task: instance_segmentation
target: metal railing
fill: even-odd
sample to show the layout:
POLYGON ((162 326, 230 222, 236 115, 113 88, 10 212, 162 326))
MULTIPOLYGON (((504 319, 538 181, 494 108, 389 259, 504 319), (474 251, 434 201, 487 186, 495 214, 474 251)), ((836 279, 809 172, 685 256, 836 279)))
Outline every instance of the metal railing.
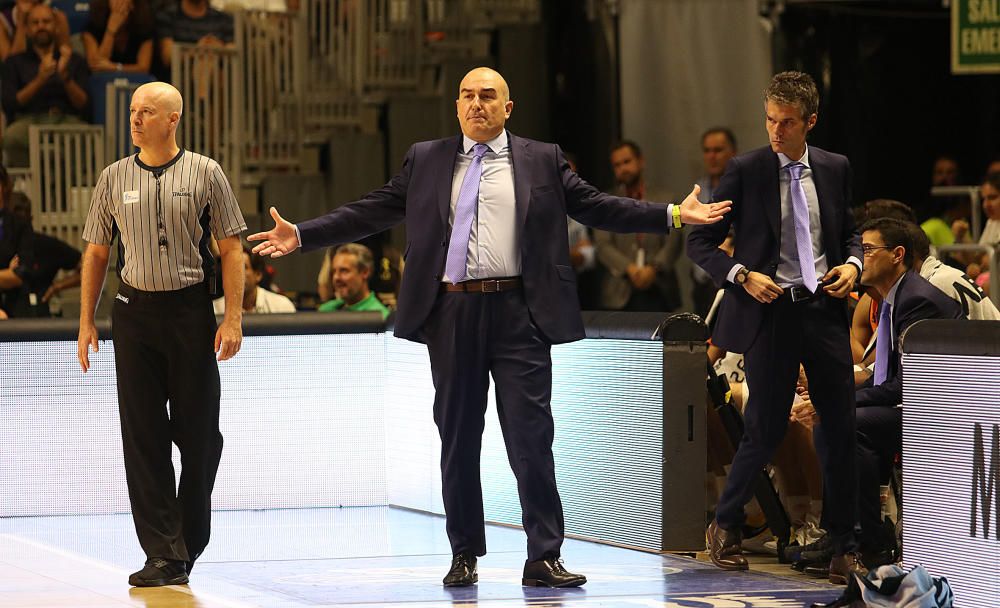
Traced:
POLYGON ((220 163, 234 188, 240 184, 243 165, 243 124, 239 99, 242 95, 244 84, 241 80, 240 56, 235 48, 203 47, 187 44, 174 44, 172 59, 172 83, 181 93, 184 100, 184 107, 177 134, 179 146, 210 157, 220 163))
POLYGON ((130 127, 130 114, 129 110, 131 97, 135 89, 142 85, 136 83, 112 81, 106 84, 105 131, 105 158, 109 162, 126 157, 137 151, 131 140, 130 127))
POLYGON ((304 27, 300 17, 294 14, 257 11, 237 11, 236 16, 236 49, 242 60, 242 81, 237 100, 242 118, 243 140, 243 166, 248 172, 297 169, 301 164, 304 118, 302 109, 304 88, 304 27))
POLYGON ((36 125, 29 128, 29 142, 31 174, 29 192, 32 205, 33 224, 35 229, 76 246, 82 242, 82 232, 90 204, 92 192, 105 165, 104 152, 104 129, 100 126, 78 125, 36 125))
POLYGON ((930 194, 934 197, 948 198, 959 197, 967 197, 970 202, 970 211, 971 215, 970 224, 970 229, 973 241, 977 241, 980 237, 981 216, 982 212, 980 201, 980 191, 978 186, 936 186, 931 188, 930 194))

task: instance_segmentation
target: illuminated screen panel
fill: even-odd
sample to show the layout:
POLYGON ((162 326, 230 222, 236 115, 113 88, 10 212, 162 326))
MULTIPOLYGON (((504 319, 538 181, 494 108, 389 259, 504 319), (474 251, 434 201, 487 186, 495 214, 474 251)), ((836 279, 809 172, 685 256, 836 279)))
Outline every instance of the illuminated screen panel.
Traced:
POLYGON ((946 577, 953 589, 957 603, 966 606, 1000 607, 1000 517, 997 494, 1000 490, 1000 452, 991 441, 1000 424, 1000 358, 921 354, 904 354, 903 467, 904 564, 907 568, 922 564, 931 574, 946 577), (990 500, 991 506, 983 506, 983 496, 990 500))
MULTIPOLYGON (((660 549, 662 474, 662 344, 658 342, 611 340, 585 340, 553 347, 553 411, 556 428, 554 450, 558 484, 564 507, 567 532, 649 549, 660 549)), ((443 514, 439 465, 440 443, 432 418, 433 390, 425 346, 389 337, 387 352, 389 373, 386 390, 389 497, 390 504, 443 514)), ((521 514, 514 478, 509 466, 496 413, 495 398, 491 388, 482 449, 482 478, 486 519, 520 526, 521 514)))
MULTIPOLYGON (((385 341, 382 333, 300 336, 246 337, 236 358, 220 364, 222 382, 221 427, 224 438, 223 456, 213 497, 214 509, 236 509, 376 505, 386 505, 384 413, 385 341)), ((0 407, 5 421, 0 427, 0 479, 3 483, 0 516, 114 513, 129 511, 123 464, 115 385, 113 343, 106 339, 97 355, 91 355, 92 369, 83 376, 76 360, 76 342, 0 342, 0 407)), ((174 448, 175 470, 180 471, 179 456, 174 448)))

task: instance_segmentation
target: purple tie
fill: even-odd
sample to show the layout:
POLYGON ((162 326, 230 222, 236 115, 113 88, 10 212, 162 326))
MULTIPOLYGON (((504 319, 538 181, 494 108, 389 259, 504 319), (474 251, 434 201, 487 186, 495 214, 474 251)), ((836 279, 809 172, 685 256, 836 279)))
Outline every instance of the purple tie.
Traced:
POLYGON ((883 301, 881 305, 876 342, 876 353, 874 377, 874 385, 878 386, 886 381, 888 368, 888 360, 890 356, 891 346, 891 335, 892 331, 891 320, 891 306, 887 301, 883 301))
POLYGON ((466 271, 468 248, 472 224, 478 201, 480 183, 482 172, 482 158, 489 148, 484 144, 476 144, 473 148, 473 158, 464 177, 459 193, 456 205, 445 270, 447 276, 452 282, 456 283, 466 278, 466 271))
POLYGON ((791 195, 797 250, 803 284, 810 292, 815 292, 818 285, 816 274, 810 226, 808 202, 800 178, 804 167, 802 163, 795 162, 787 165, 791 178, 791 195))

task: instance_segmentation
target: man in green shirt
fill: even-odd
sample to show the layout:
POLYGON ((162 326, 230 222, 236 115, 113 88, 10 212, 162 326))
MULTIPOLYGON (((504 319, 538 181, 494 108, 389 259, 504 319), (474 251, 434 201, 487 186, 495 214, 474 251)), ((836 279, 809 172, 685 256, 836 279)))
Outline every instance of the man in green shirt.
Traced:
POLYGON ((389 311, 369 289, 368 283, 373 267, 373 253, 363 245, 352 243, 335 248, 331 262, 331 282, 334 288, 335 299, 326 302, 319 306, 318 311, 327 312, 342 310, 347 311, 376 311, 381 313, 384 320, 389 315, 389 311))

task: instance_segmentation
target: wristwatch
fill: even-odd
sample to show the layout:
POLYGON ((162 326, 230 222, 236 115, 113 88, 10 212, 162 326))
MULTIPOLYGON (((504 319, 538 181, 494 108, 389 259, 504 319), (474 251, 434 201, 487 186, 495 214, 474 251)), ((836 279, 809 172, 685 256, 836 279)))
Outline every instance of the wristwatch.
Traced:
POLYGON ((739 285, 743 285, 746 281, 750 272, 745 266, 742 266, 736 273, 734 277, 735 283, 739 285))

